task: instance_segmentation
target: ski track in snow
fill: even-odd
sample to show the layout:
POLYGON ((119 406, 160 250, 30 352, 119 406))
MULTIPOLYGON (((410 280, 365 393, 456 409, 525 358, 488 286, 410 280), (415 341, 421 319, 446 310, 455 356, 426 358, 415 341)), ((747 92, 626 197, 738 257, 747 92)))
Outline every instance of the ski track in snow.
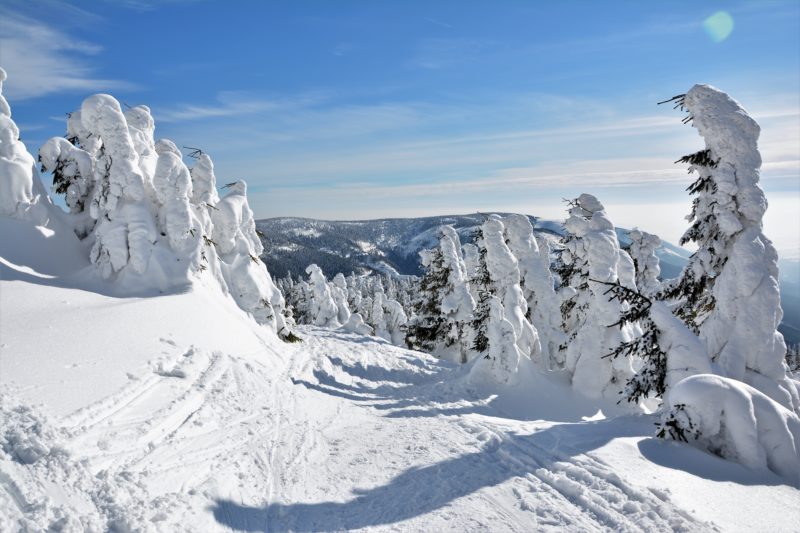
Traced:
MULTIPOLYGON (((134 380, 115 394, 71 414, 58 429, 71 462, 58 471, 65 490, 88 494, 86 508, 97 507, 101 523, 157 531, 334 531, 338 530, 515 531, 569 530, 592 531, 706 531, 716 529, 672 503, 667 492, 629 485, 593 454, 597 433, 576 424, 515 420, 498 415, 487 400, 471 393, 462 368, 392 346, 378 339, 308 327, 299 331, 304 340, 279 354, 266 345, 263 353, 225 354, 163 341, 169 352, 149 362, 153 372, 134 380), (266 358, 280 359, 281 365, 266 364, 266 358)), ((0 467, 0 493, 14 501, 21 515, 36 519, 30 508, 52 488, 39 481, 18 482, 0 467)), ((599 433, 614 421, 598 422, 599 433)))

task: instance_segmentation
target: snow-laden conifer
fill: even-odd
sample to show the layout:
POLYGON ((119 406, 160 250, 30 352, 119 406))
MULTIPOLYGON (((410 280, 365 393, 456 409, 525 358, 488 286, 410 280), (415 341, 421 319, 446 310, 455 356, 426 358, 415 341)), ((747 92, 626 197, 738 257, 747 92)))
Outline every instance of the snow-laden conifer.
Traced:
POLYGON ((183 162, 180 151, 173 151, 171 146, 162 143, 158 145, 156 162, 152 179, 152 186, 158 210, 157 215, 157 222, 160 233, 167 238, 171 249, 186 257, 187 267, 198 269, 201 258, 203 229, 190 204, 192 189, 192 182, 189 170, 183 162))
POLYGON ((124 115, 118 102, 109 95, 98 94, 87 98, 82 104, 80 114, 83 128, 103 143, 97 153, 94 168, 95 190, 89 206, 91 217, 97 221, 93 231, 94 241, 89 257, 104 278, 109 278, 127 268, 140 275, 145 273, 158 235, 155 221, 149 206, 146 201, 145 178, 139 167, 139 159, 124 115))
POLYGON ((583 194, 570 203, 569 217, 565 223, 566 235, 557 270, 561 278, 563 298, 562 313, 567 340, 564 346, 564 367, 572 373, 572 387, 591 397, 603 396, 616 398, 633 373, 630 358, 609 356, 620 344, 631 340, 634 336, 630 325, 617 326, 628 304, 609 298, 605 283, 619 282, 620 249, 614 227, 605 212, 603 205, 593 195, 583 194))
POLYGON ((554 287, 554 280, 550 268, 550 247, 545 239, 536 239, 529 218, 523 215, 512 214, 503 218, 509 248, 518 261, 523 292, 528 306, 528 317, 538 333, 542 349, 542 362, 546 368, 556 367, 559 347, 564 341, 564 335, 560 328, 560 312, 554 287))
POLYGON ((372 298, 373 308, 371 317, 375 335, 381 337, 395 345, 403 346, 406 338, 406 331, 407 317, 399 302, 386 296, 381 285, 378 284, 379 289, 374 294, 372 298))
POLYGON ((6 76, 5 70, 0 69, 0 215, 11 216, 31 221, 37 224, 42 224, 46 222, 48 215, 45 207, 40 200, 40 195, 36 193, 35 188, 38 178, 35 174, 35 161, 24 145, 19 139, 19 131, 11 116, 11 111, 10 107, 2 94, 2 86, 6 76))
POLYGON ((485 332, 487 349, 485 354, 476 361, 470 373, 470 380, 477 383, 484 382, 512 385, 518 383, 518 371, 521 361, 525 356, 518 348, 516 332, 512 324, 505 316, 505 310, 500 298, 494 295, 487 295, 486 306, 488 310, 488 318, 485 323, 485 332))
POLYGON ((657 236, 635 228, 628 233, 628 235, 631 241, 629 253, 634 262, 636 273, 636 287, 641 293, 649 296, 657 293, 660 288, 660 269, 659 260, 656 254, 656 250, 661 246, 661 239, 657 236))
POLYGON ((637 402, 649 397, 665 397, 672 387, 686 377, 711 371, 704 345, 682 322, 673 315, 665 304, 648 297, 618 281, 614 283, 600 283, 607 287, 605 293, 611 299, 627 305, 616 326, 621 328, 636 326, 635 336, 619 344, 606 357, 631 359, 638 361, 636 373, 626 382, 622 397, 619 401, 637 402))
POLYGON ((523 294, 520 283, 520 273, 517 260, 514 256, 506 243, 505 227, 500 216, 496 215, 490 215, 481 227, 481 246, 485 248, 485 262, 491 281, 491 293, 499 297, 504 309, 504 316, 514 327, 518 347, 522 354, 534 360, 539 360, 541 353, 541 346, 536 330, 527 318, 528 306, 523 294))
POLYGON ((286 338, 290 336, 284 317, 285 302, 283 296, 274 283, 260 257, 263 252, 263 245, 256 232, 255 221, 246 196, 247 188, 245 181, 241 180, 228 185, 228 193, 215 205, 216 209, 212 210, 213 232, 210 242, 216 249, 222 262, 222 271, 227 282, 231 293, 241 308, 253 315, 257 322, 270 325, 281 337, 286 338))
POLYGON ((466 269, 461 254, 460 240, 455 230, 449 226, 441 226, 438 246, 421 253, 421 257, 425 271, 418 285, 418 295, 414 308, 415 316, 408 325, 407 342, 410 346, 458 362, 466 362, 469 358, 472 340, 470 324, 474 305, 469 289, 466 269))
POLYGON ((800 485, 800 416, 755 388, 736 380, 714 375, 705 374, 690 377, 677 384, 671 392, 667 408, 663 414, 659 436, 685 442, 742 464, 752 469, 768 469, 784 477, 793 485, 800 485))
POLYGON ((347 286, 345 278, 342 273, 337 273, 334 277, 330 284, 330 289, 334 300, 337 306, 337 321, 341 324, 346 324, 349 320, 351 312, 347 300, 347 286))
POLYGON ((689 112, 687 119, 704 139, 706 148, 679 160, 690 164, 689 171, 697 174, 697 180, 687 189, 695 196, 689 218, 692 223, 681 239, 680 243, 695 242, 698 247, 679 279, 665 290, 665 295, 678 301, 676 312, 689 326, 696 329, 705 343, 710 357, 725 376, 746 382, 788 408, 800 413, 800 401, 796 387, 789 381, 784 360, 786 345, 777 328, 782 318, 778 280, 777 251, 761 229, 767 202, 759 183, 761 160, 757 145, 760 128, 739 103, 723 92, 709 85, 696 85, 687 93, 677 98, 677 103, 689 112))
POLYGON ((308 275, 308 284, 310 288, 310 294, 309 311, 311 323, 317 326, 335 328, 341 325, 337 319, 339 310, 334 299, 327 281, 320 267, 314 263, 305 268, 308 275))

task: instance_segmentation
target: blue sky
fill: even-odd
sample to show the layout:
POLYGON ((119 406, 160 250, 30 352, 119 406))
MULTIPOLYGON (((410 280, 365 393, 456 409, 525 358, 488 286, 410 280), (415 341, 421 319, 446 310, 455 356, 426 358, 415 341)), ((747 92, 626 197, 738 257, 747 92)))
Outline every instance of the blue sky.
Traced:
POLYGON ((763 184, 771 204, 766 232, 786 254, 798 255, 800 243, 800 2, 629 1, 495 2, 240 1, 138 0, 72 2, 4 0, 0 8, 0 64, 9 74, 5 90, 25 141, 33 152, 50 136, 63 134, 65 112, 78 108, 83 98, 95 92, 109 92, 125 103, 150 105, 157 122, 156 136, 172 138, 179 145, 203 147, 215 160, 219 182, 241 177, 248 181, 252 206, 258 217, 289 215, 345 219, 511 210, 558 219, 565 212, 561 199, 587 191, 599 196, 619 226, 638 226, 675 242, 684 228, 690 200, 684 190, 690 179, 675 159, 702 147, 702 141, 670 107, 654 105, 701 82, 714 84, 737 98, 762 123, 763 184))

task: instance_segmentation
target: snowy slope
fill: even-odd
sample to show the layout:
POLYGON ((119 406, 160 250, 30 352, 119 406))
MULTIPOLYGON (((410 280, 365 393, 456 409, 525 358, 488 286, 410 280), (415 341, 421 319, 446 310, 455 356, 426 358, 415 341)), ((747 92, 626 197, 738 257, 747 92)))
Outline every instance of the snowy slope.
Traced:
MULTIPOLYGON (((3 218, 0 222, 0 429, 0 531, 32 530, 159 531, 323 531, 348 529, 408 531, 669 530, 792 531, 800 521, 800 491, 769 472, 756 472, 679 444, 652 439, 654 417, 625 415, 605 419, 595 403, 575 398, 567 386, 535 374, 522 377, 526 387, 496 392, 471 388, 465 378, 468 369, 395 347, 377 339, 319 329, 301 329, 302 344, 286 344, 245 316, 233 301, 203 287, 172 293, 121 297, 81 273, 82 260, 69 252, 70 235, 50 235, 3 218)), ((602 408, 606 415, 618 414, 613 404, 602 408)))

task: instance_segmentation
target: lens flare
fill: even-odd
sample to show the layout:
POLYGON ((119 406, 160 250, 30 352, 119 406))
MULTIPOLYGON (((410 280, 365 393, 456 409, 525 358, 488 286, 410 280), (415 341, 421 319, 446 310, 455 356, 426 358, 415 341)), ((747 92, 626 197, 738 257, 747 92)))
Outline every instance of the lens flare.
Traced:
POLYGON ((729 37, 734 28, 734 21, 731 15, 725 11, 719 11, 707 18, 703 23, 704 30, 714 42, 718 43, 723 41, 729 37))

